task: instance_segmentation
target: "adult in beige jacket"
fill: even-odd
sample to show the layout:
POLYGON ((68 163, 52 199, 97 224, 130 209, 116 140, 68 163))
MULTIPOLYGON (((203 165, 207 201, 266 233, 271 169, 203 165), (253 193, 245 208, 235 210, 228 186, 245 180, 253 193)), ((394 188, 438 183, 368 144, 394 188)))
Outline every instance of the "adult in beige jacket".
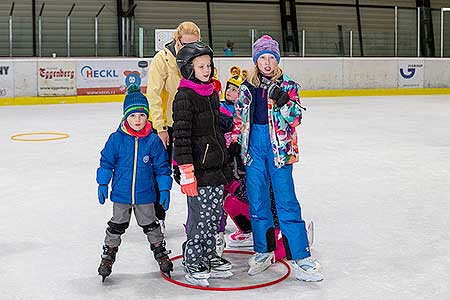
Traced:
POLYGON ((172 112, 172 105, 179 83, 181 79, 181 75, 176 62, 176 54, 183 45, 187 43, 195 42, 200 40, 200 29, 194 22, 183 22, 178 26, 176 31, 173 36, 173 40, 165 45, 164 49, 160 50, 154 57, 150 65, 147 94, 150 107, 150 118, 153 128, 157 130, 159 136, 165 146, 169 146, 169 128, 173 125, 172 112))
MULTIPOLYGON (((152 126, 157 132, 168 152, 169 158, 169 164, 171 164, 172 151, 173 145, 173 131, 172 126, 173 122, 172 115, 172 105, 181 77, 176 61, 176 54, 184 44, 199 41, 201 37, 199 28, 194 22, 182 22, 177 28, 173 35, 173 40, 166 44, 164 48, 155 55, 150 64, 147 88, 147 96, 149 103, 150 113, 149 118, 152 123, 152 126)), ((165 212, 160 205, 155 203, 155 209, 158 219, 164 221, 165 216, 165 212)), ((161 223, 164 229, 164 222, 161 223)))

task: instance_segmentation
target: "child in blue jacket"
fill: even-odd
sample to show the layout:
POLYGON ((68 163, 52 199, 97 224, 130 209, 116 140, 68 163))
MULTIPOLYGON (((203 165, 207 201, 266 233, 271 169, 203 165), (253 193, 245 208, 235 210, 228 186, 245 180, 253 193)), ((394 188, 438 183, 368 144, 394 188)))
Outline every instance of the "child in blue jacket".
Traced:
POLYGON ((148 120, 149 112, 148 102, 145 96, 139 91, 139 87, 131 85, 123 104, 123 119, 117 131, 111 134, 101 153, 100 166, 97 170, 98 196, 99 201, 102 205, 108 197, 108 185, 112 178, 111 200, 113 204, 113 215, 106 230, 106 234, 101 263, 97 271, 103 280, 111 274, 112 268, 121 240, 121 236, 128 227, 133 209, 138 224, 146 235, 155 258, 159 265, 161 271, 169 276, 173 269, 173 265, 168 256, 170 252, 165 249, 165 240, 159 223, 155 215, 154 204, 157 198, 156 193, 156 183, 160 190, 160 203, 165 210, 169 208, 170 196, 170 190, 172 185, 171 170, 168 164, 168 155, 158 135, 152 132, 151 124, 148 120))

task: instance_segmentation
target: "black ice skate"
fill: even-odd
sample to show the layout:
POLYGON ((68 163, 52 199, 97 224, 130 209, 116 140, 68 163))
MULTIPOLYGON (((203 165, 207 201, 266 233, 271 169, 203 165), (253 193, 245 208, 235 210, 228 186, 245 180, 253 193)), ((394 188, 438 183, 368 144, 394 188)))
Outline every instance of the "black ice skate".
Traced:
POLYGON ((216 257, 212 259, 209 261, 211 272, 211 278, 228 278, 234 275, 233 274, 230 270, 231 270, 232 266, 231 262, 230 262, 224 258, 219 256, 216 256, 216 257))
POLYGON ((154 244, 151 245, 151 249, 154 253, 155 260, 159 263, 160 271, 170 278, 171 276, 170 272, 174 271, 173 270, 173 264, 168 255, 172 252, 170 250, 166 250, 165 246, 165 242, 164 241, 159 244, 159 245, 155 246, 154 244))
POLYGON ((106 277, 110 275, 112 271, 112 266, 115 261, 116 257, 116 253, 118 252, 118 247, 110 247, 104 244, 103 248, 103 252, 101 256, 102 259, 99 267, 98 270, 99 275, 102 276, 102 282, 104 282, 106 278, 106 277))
POLYGON ((205 263, 201 262, 202 263, 198 263, 188 264, 184 263, 185 270, 186 272, 185 279, 190 283, 194 285, 202 286, 206 287, 210 285, 209 284, 208 279, 209 279, 211 274, 210 273, 209 267, 205 263))

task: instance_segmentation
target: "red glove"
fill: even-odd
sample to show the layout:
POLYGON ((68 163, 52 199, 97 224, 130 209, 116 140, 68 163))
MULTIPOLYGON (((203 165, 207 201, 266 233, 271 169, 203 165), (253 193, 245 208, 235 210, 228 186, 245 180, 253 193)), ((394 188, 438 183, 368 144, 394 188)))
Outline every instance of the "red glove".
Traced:
POLYGON ((181 192, 186 195, 192 197, 198 196, 197 183, 197 181, 194 174, 194 168, 192 164, 185 164, 179 166, 181 177, 180 183, 181 185, 181 192))

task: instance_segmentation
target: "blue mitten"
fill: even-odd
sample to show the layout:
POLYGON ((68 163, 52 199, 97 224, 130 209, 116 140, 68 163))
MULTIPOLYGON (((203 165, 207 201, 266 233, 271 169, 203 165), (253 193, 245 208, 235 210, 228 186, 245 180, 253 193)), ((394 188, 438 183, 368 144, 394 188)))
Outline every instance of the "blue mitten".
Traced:
POLYGON ((105 199, 108 199, 108 185, 99 185, 98 188, 98 197, 99 203, 103 205, 105 203, 105 199))
POLYGON ((170 191, 166 190, 162 191, 160 191, 160 199, 159 201, 165 212, 166 211, 167 211, 169 207, 170 201, 170 191))

